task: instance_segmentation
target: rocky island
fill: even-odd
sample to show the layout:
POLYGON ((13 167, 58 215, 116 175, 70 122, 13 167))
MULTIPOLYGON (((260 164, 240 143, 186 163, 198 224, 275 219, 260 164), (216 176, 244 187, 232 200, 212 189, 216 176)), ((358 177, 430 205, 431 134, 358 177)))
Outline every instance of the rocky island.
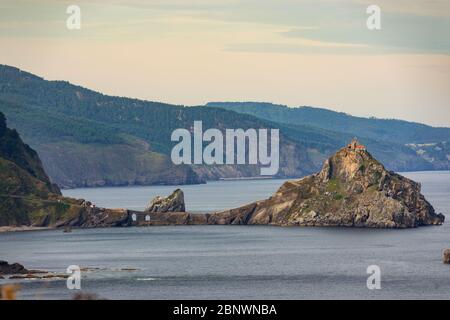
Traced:
POLYGON ((441 225, 445 218, 443 214, 437 214, 432 206, 421 193, 421 185, 396 173, 389 171, 368 152, 365 147, 360 145, 355 139, 351 144, 340 150, 326 161, 321 171, 305 178, 284 183, 274 195, 266 200, 258 201, 238 208, 205 215, 169 212, 151 214, 151 220, 155 225, 166 224, 219 224, 301 226, 389 228, 411 228, 429 225, 441 225))
POLYGON ((235 209, 217 213, 209 217, 208 223, 235 224, 267 224, 293 226, 333 226, 356 227, 385 228, 410 228, 429 225, 439 225, 443 223, 445 218, 443 214, 437 214, 434 209, 421 193, 421 185, 396 173, 389 171, 368 152, 365 147, 360 145, 355 139, 351 144, 340 150, 326 161, 321 171, 305 178, 284 183, 278 191, 269 199, 257 202, 235 209))

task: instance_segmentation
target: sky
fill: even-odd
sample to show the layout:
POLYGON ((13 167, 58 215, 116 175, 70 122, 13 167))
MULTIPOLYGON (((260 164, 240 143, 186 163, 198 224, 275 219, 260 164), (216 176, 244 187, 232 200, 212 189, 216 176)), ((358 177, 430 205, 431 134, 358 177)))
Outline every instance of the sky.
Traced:
POLYGON ((89 1, 23 0, 1 0, 0 5, 0 63, 14 66, 51 80, 65 80, 107 94, 186 105, 201 105, 211 101, 263 101, 295 106, 316 106, 344 112, 354 115, 404 119, 433 125, 450 127, 450 1, 446 0, 150 0, 93 0, 89 1), (381 8, 381 30, 369 30, 365 24, 369 14, 365 11, 370 4, 381 8), (68 30, 66 8, 77 4, 81 10, 81 30, 68 30))

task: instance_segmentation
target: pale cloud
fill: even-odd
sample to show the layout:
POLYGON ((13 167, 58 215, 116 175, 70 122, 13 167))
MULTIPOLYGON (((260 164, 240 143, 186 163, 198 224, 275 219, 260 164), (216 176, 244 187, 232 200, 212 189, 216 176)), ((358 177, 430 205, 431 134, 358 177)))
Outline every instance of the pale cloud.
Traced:
POLYGON ((65 8, 70 1, 19 1, 3 1, 0 5, 0 63, 16 66, 50 79, 67 80, 109 94, 190 105, 204 104, 209 101, 244 100, 268 101, 290 105, 309 105, 326 107, 358 115, 408 119, 438 125, 450 126, 450 67, 449 20, 443 12, 448 3, 434 1, 411 0, 392 3, 386 0, 374 1, 382 7, 383 30, 376 34, 365 29, 367 1, 363 0, 244 0, 220 0, 76 1, 82 8, 82 28, 78 33, 65 29, 65 8))
MULTIPOLYGON (((353 48, 371 48, 371 50, 360 50, 361 54, 400 53, 448 53, 450 49, 450 38, 447 33, 450 28, 450 19, 445 18, 450 10, 450 2, 437 0, 406 0, 394 1, 380 0, 375 2, 382 7, 383 30, 369 33, 365 26, 367 16, 365 9, 372 0, 212 0, 131 0, 91 1, 83 0, 77 2, 83 9, 83 30, 72 36, 101 41, 161 37, 177 35, 181 37, 187 35, 192 38, 199 38, 208 33, 195 26, 210 30, 227 29, 234 33, 267 32, 266 37, 274 40, 239 42, 220 38, 224 42, 216 44, 225 50, 253 50, 264 53, 264 43, 267 43, 267 52, 274 52, 274 44, 278 44, 281 52, 289 51, 301 53, 308 52, 312 48, 311 43, 316 42, 321 52, 325 53, 324 48, 328 46, 330 54, 343 53, 342 47, 350 48, 348 53, 358 54, 353 48), (271 30, 277 30, 282 27, 281 35, 292 39, 287 42, 270 34, 271 30)), ((68 36, 65 26, 65 7, 74 1, 38 0, 33 1, 19 0, 5 2, 0 13, 0 36, 7 37, 14 36, 28 38, 57 38, 68 36)))
POLYGON ((356 3, 361 3, 367 5, 376 4, 386 11, 399 13, 406 14, 410 14, 422 16, 446 17, 450 17, 450 1, 446 0, 379 0, 355 0, 356 3))

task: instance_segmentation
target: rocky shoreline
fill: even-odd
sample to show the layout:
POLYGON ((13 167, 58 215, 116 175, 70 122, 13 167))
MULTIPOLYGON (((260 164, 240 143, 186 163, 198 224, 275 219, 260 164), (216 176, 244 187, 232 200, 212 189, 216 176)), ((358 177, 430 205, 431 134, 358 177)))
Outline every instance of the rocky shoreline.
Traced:
MULTIPOLYGON (((25 268, 24 266, 18 263, 14 263, 10 264, 6 261, 0 261, 0 280, 61 280, 66 279, 70 276, 67 273, 53 272, 41 270, 33 270, 25 268)), ((81 267, 80 270, 82 272, 100 272, 105 271, 128 272, 133 272, 141 270, 137 268, 126 267, 128 268, 118 268, 110 269, 112 268, 89 267, 81 267)))
POLYGON ((50 230, 55 228, 47 227, 43 227, 23 226, 1 226, 0 229, 0 233, 13 232, 18 232, 35 231, 50 230))
POLYGON ((29 279, 63 279, 68 277, 68 275, 64 274, 51 273, 47 271, 37 270, 31 270, 27 269, 22 265, 18 263, 14 263, 10 264, 5 261, 0 261, 0 279, 14 280, 29 279))

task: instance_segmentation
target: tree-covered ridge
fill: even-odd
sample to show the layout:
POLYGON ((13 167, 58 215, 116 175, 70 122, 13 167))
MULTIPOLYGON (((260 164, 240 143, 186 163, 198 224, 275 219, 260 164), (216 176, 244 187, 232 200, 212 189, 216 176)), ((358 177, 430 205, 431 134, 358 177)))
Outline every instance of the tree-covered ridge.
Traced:
MULTIPOLYGON (((219 128, 260 128, 279 127, 280 125, 270 121, 258 119, 252 116, 243 116, 237 113, 224 110, 201 107, 185 107, 127 98, 106 96, 90 90, 61 81, 46 81, 41 78, 31 76, 19 70, 3 67, 7 69, 6 75, 0 76, 0 99, 4 104, 3 108, 15 126, 31 126, 20 131, 33 131, 32 139, 42 139, 38 143, 45 142, 58 136, 63 136, 84 143, 98 142, 115 143, 119 142, 118 133, 124 133, 141 139, 151 144, 153 151, 169 154, 171 149, 169 138, 173 130, 179 128, 190 128, 195 120, 202 120, 205 129, 212 127, 219 128), (19 113, 13 115, 12 110, 19 113), (19 76, 25 74, 24 79, 19 76), (94 135, 91 131, 98 131, 94 135)), ((299 127, 294 129, 285 128, 289 136, 293 134, 307 143, 330 145, 336 143, 326 134, 317 129, 299 127)))
MULTIPOLYGON (((276 122, 276 118, 261 119, 255 116, 208 106, 187 107, 120 97, 109 96, 62 81, 49 81, 9 66, 0 66, 0 108, 6 115, 11 126, 17 129, 28 143, 38 151, 46 169, 53 181, 64 187, 145 184, 173 184, 198 183, 211 178, 253 176, 258 174, 253 166, 174 166, 170 159, 170 152, 175 143, 169 140, 174 129, 183 128, 190 130, 196 120, 203 121, 203 130, 210 128, 226 129, 271 128, 280 129, 280 169, 278 177, 299 177, 317 171, 324 160, 352 138, 353 134, 346 132, 337 132, 325 127, 321 128, 306 124, 276 122)), ((361 140, 392 170, 424 170, 433 169, 433 165, 421 158, 411 149, 401 145, 366 138, 361 140)))
POLYGON ((418 143, 435 143, 450 140, 450 128, 437 128, 422 124, 400 120, 390 119, 365 118, 352 116, 348 114, 320 108, 306 107, 307 106, 291 108, 286 106, 269 103, 257 102, 211 102, 206 105, 212 107, 217 107, 241 113, 253 115, 265 119, 269 119, 278 122, 297 125, 300 124, 309 125, 334 131, 347 133, 358 136, 378 140, 388 141, 401 144, 418 143))

